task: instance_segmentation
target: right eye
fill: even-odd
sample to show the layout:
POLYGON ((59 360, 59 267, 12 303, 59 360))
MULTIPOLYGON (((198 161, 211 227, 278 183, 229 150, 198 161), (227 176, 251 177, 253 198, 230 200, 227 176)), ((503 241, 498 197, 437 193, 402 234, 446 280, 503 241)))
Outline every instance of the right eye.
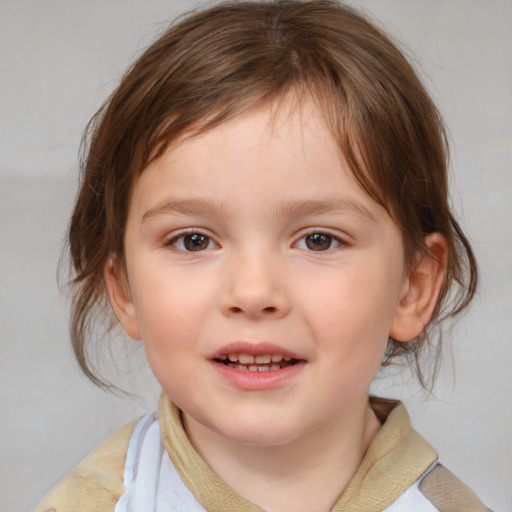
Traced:
POLYGON ((203 251, 207 249, 211 249, 217 246, 217 245, 212 239, 201 233, 197 233, 189 233, 178 236, 172 239, 168 244, 173 246, 177 249, 182 251, 189 252, 203 251))
POLYGON ((331 251, 347 244, 340 239, 331 234, 319 231, 315 231, 300 238, 295 244, 297 248, 310 251, 321 252, 331 251))

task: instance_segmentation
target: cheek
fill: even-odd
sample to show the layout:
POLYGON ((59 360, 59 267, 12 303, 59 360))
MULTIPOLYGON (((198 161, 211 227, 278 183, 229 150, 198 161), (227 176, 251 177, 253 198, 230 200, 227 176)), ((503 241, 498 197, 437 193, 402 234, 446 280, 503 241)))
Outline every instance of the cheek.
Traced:
POLYGON ((397 298, 399 293, 398 278, 386 278, 387 269, 378 269, 368 264, 359 269, 346 272, 340 271, 339 275, 331 276, 322 283, 311 283, 303 294, 303 306, 315 312, 315 316, 321 319, 320 323, 330 328, 342 327, 343 331, 355 329, 371 329, 379 324, 385 325, 391 322, 397 303, 397 298), (316 290, 312 295, 311 290, 316 290))
POLYGON ((185 279, 182 273, 163 272, 146 273, 132 284, 133 298, 143 341, 148 351, 162 351, 175 352, 180 350, 182 346, 193 348, 201 333, 200 329, 205 323, 212 301, 212 292, 206 281, 199 280, 200 286, 196 280, 185 279))
POLYGON ((136 306, 144 348, 148 362, 155 376, 162 387, 169 394, 177 398, 191 389, 195 386, 187 377, 190 367, 190 363, 196 356, 200 334, 199 326, 201 322, 197 304, 190 295, 181 293, 176 283, 171 286, 166 286, 163 282, 152 283, 147 281, 144 293, 135 296, 136 306))
POLYGON ((309 310, 310 325, 319 343, 328 348, 327 353, 333 357, 332 362, 334 366, 350 360, 350 365, 361 369, 368 365, 377 369, 387 342, 396 307, 398 293, 397 288, 397 280, 388 278, 385 271, 377 266, 364 265, 360 271, 349 273, 348 277, 341 274, 338 279, 325 282, 323 287, 317 287, 324 292, 315 294, 315 300, 311 302, 311 293, 303 306, 309 310))

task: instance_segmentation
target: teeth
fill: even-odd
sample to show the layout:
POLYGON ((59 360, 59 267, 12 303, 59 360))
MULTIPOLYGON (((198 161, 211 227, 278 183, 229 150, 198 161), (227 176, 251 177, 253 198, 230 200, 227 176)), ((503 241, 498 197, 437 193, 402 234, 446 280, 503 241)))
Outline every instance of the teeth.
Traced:
POLYGON ((293 360, 291 357, 275 354, 261 354, 256 356, 246 353, 230 353, 228 354, 224 354, 218 357, 218 360, 223 361, 226 365, 229 359, 229 366, 240 370, 257 371, 272 371, 279 370, 283 367, 288 365, 282 363, 288 363, 293 360))
POLYGON ((229 366, 238 370, 244 371, 257 372, 263 372, 280 370, 283 368, 279 365, 252 365, 248 366, 240 364, 229 364, 229 366))
POLYGON ((244 353, 240 353, 238 357, 238 361, 242 364, 249 365, 254 363, 256 361, 255 360, 254 356, 249 354, 244 353))

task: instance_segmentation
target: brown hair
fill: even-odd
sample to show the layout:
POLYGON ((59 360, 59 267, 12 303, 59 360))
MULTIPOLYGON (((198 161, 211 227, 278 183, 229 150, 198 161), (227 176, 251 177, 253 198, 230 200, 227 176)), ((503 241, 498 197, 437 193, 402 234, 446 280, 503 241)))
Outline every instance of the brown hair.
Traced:
MULTIPOLYGON (((426 233, 441 232, 448 242, 448 258, 445 281, 429 330, 443 319, 456 316, 467 307, 475 292, 478 273, 471 247, 452 214, 448 202, 446 135, 440 115, 411 65, 387 36, 357 11, 331 0, 296 1, 279 0, 269 2, 243 1, 229 2, 187 15, 169 29, 130 67, 116 90, 91 121, 84 137, 81 184, 69 229, 69 248, 74 272, 71 335, 75 354, 83 371, 95 384, 109 385, 92 371, 86 344, 96 314, 108 311, 103 272, 109 254, 122 264, 124 260, 123 240, 131 190, 136 177, 180 135, 202 132, 263 102, 281 97, 293 90, 299 98, 306 93, 316 99, 356 179, 369 195, 387 209, 403 233, 406 261, 410 265, 416 251, 427 251, 423 241, 426 233)), ((430 342, 427 330, 407 344, 390 339, 383 365, 402 355, 415 361, 421 383, 426 385, 419 363, 419 353, 430 342)))

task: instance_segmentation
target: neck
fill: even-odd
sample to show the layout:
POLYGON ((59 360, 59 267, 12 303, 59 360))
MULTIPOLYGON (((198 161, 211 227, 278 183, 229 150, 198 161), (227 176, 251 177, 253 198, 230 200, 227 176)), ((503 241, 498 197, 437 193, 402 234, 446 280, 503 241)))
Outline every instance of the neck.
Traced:
POLYGON ((194 447, 216 474, 238 493, 268 512, 327 512, 331 509, 356 472, 371 441, 380 429, 381 424, 367 403, 363 403, 348 417, 340 417, 331 422, 292 441, 278 446, 263 446, 238 444, 214 432, 184 414, 184 422, 187 433, 194 447))

